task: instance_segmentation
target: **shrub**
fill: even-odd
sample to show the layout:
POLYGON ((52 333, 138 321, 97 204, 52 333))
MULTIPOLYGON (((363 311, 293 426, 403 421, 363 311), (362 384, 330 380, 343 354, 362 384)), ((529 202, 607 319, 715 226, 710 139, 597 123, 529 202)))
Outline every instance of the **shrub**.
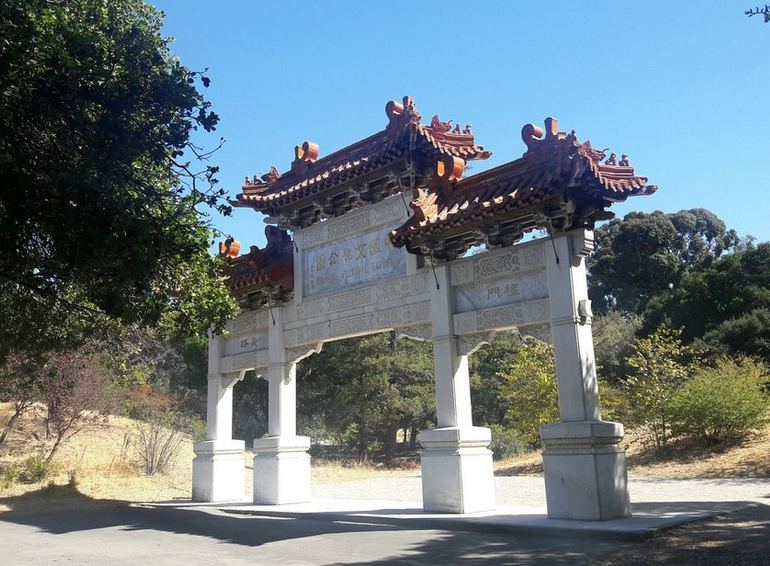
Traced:
POLYGON ((4 491, 8 489, 16 484, 20 477, 20 473, 19 469, 15 466, 9 466, 3 470, 0 474, 0 492, 4 491))
POLYGON ((48 476, 50 472, 49 462, 42 455, 36 455, 30 457, 26 460, 19 476, 22 481, 26 483, 36 483, 44 481, 48 476))
POLYGON ((170 409, 163 411, 158 411, 146 416, 146 420, 135 425, 133 436, 133 444, 144 471, 148 476, 157 473, 165 473, 176 455, 184 438, 184 433, 180 428, 180 418, 178 414, 170 409))
POLYGON ((539 442, 539 429, 541 425, 558 421, 559 413, 554 353, 552 346, 535 340, 528 340, 517 347, 506 370, 500 373, 501 380, 500 395, 506 404, 506 420, 510 427, 519 431, 523 440, 533 445, 539 442))
POLYGON ((694 352, 681 341, 682 331, 662 326, 649 336, 634 341, 633 348, 633 355, 626 361, 632 371, 623 386, 628 398, 629 419, 633 425, 646 432, 658 449, 666 444, 671 434, 672 417, 671 404, 677 389, 693 375, 696 366, 693 362, 694 352))
POLYGON ((491 424, 489 427, 491 431, 492 440, 489 448, 492 450, 494 459, 498 460, 526 452, 528 449, 527 443, 522 439, 521 434, 517 431, 499 424, 491 424))
POLYGON ((715 443, 729 439, 740 438, 750 430, 761 425, 764 421, 768 406, 768 396, 764 389, 765 384, 770 378, 770 372, 764 364, 746 357, 734 359, 723 357, 717 360, 715 366, 701 368, 691 380, 683 385, 675 394, 671 407, 674 434, 680 434, 699 438, 709 443, 715 443))

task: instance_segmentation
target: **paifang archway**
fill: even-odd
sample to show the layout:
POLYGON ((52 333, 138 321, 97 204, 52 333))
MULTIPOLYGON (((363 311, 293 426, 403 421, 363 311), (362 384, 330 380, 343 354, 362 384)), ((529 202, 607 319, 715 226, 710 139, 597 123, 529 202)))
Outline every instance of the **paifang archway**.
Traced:
POLYGON ((437 427, 420 432, 423 498, 425 511, 463 513, 490 510, 495 506, 490 430, 472 425, 467 356, 499 330, 515 328, 554 344, 559 395, 560 421, 541 427, 548 513, 553 518, 604 520, 630 514, 621 424, 601 420, 591 330, 591 310, 587 295, 585 258, 592 248, 594 222, 612 217, 606 209, 613 203, 657 190, 629 166, 628 157, 597 151, 571 133, 559 132, 556 119, 546 119, 544 129, 528 124, 521 131, 527 150, 521 158, 473 176, 462 177, 467 161, 490 157, 476 142, 469 126, 453 128, 435 115, 429 125, 423 124, 411 98, 386 104, 387 126, 378 133, 319 160, 318 146, 308 141, 296 147, 291 169, 280 175, 274 166, 267 174, 246 181, 234 204, 268 214, 267 246, 239 256, 237 242, 225 242, 220 249, 228 264, 227 283, 243 308, 222 334, 210 335, 207 441, 195 445, 193 498, 201 502, 242 499, 244 441, 232 440, 232 388, 250 369, 269 380, 269 437, 254 440, 254 502, 275 505, 310 500, 309 438, 295 435, 296 362, 320 349, 323 342, 388 330, 433 342, 437 401, 437 427), (517 244, 527 232, 546 229, 548 237, 517 244), (484 245, 487 251, 462 258, 470 246, 484 245))

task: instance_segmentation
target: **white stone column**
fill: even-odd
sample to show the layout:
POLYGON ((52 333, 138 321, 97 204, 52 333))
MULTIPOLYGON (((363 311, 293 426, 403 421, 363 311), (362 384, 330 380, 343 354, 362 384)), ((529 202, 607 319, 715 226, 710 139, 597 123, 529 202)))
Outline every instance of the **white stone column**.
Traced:
POLYGON ((235 501, 244 499, 244 440, 232 440, 232 406, 233 386, 243 378, 244 371, 228 374, 219 373, 224 339, 220 336, 209 333, 209 348, 206 441, 194 444, 193 476, 192 501, 209 502, 235 501))
POLYGON ((296 435, 296 363, 292 360, 287 360, 283 337, 283 307, 274 307, 272 311, 276 324, 270 323, 268 334, 269 344, 269 362, 267 377, 269 383, 268 402, 268 437, 255 439, 253 444, 255 452, 253 472, 253 500, 255 504, 280 504, 306 502, 310 500, 310 457, 307 451, 310 446, 310 438, 296 435))
POLYGON ((629 516, 630 512, 625 455, 619 445, 624 433, 622 424, 601 420, 591 325, 591 311, 588 299, 585 257, 593 248, 593 232, 580 228, 554 238, 553 245, 546 245, 548 290, 551 316, 551 332, 555 355, 560 415, 560 422, 542 426, 540 430, 544 447, 543 460, 549 518, 562 519, 604 520, 629 516))
POLYGON ((453 308, 448 266, 436 266, 439 289, 432 285, 431 302, 437 407, 437 428, 421 431, 419 439, 423 449, 421 458, 423 505, 426 512, 469 513, 494 509, 495 505, 492 454, 488 448, 491 438, 489 429, 472 426, 470 391, 467 356, 459 352, 457 338, 453 335, 452 316, 453 308))

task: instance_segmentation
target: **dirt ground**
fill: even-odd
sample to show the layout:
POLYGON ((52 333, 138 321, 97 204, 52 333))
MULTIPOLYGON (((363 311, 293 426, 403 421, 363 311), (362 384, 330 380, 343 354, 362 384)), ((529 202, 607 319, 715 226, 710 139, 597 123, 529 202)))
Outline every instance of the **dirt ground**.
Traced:
POLYGON ((757 504, 738 512, 709 519, 670 530, 643 542, 625 545, 622 549, 589 563, 596 566, 646 566, 650 564, 660 564, 684 566, 721 565, 757 565, 770 563, 770 506, 757 504))
MULTIPOLYGON (((95 499, 135 502, 186 499, 190 497, 193 451, 191 438, 185 438, 169 472, 150 476, 143 475, 132 439, 137 422, 123 417, 110 417, 108 426, 83 430, 62 446, 54 461, 53 473, 42 482, 32 484, 18 483, 0 491, 0 512, 7 510, 22 494, 40 492, 50 484, 65 485, 72 481, 83 496, 95 499)), ((679 478, 770 477, 770 426, 737 445, 723 446, 718 450, 693 444, 673 444, 664 456, 653 453, 631 434, 625 441, 631 477, 679 478)), ((10 466, 21 467, 27 458, 39 453, 44 432, 42 428, 42 408, 37 407, 23 418, 0 452, 0 474, 10 466)), ((334 483, 372 478, 414 475, 416 468, 389 469, 371 464, 364 465, 314 460, 312 471, 313 484, 334 483)), ((542 475, 541 454, 537 451, 496 462, 496 475, 542 475)), ((251 492, 251 458, 247 453, 244 483, 247 494, 251 492)), ((10 405, 0 403, 0 426, 10 415, 10 405)))

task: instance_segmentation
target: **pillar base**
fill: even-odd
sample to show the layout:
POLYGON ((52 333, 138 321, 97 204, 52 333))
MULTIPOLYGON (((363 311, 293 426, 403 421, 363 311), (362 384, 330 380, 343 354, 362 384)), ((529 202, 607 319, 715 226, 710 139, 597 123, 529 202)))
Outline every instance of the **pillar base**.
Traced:
POLYGON ((470 513, 493 510, 495 506, 494 483, 492 452, 487 448, 491 440, 490 429, 475 427, 448 427, 420 431, 419 440, 423 448, 421 455, 421 468, 423 499, 423 509, 428 512, 455 513, 470 513))
POLYGON ((310 457, 307 451, 310 447, 310 438, 301 436, 278 436, 256 439, 253 444, 256 455, 253 461, 253 504, 273 505, 308 502, 310 498, 310 457))
POLYGON ((631 516, 625 455, 624 451, 619 445, 624 433, 623 424, 605 421, 581 421, 577 422, 562 422, 541 426, 540 431, 544 446, 543 459, 548 515, 552 519, 605 520, 631 516))
POLYGON ((224 440, 222 441, 207 441, 194 444, 194 451, 196 455, 193 461, 193 473, 192 500, 198 502, 217 502, 240 501, 245 498, 244 481, 244 440, 224 440))

